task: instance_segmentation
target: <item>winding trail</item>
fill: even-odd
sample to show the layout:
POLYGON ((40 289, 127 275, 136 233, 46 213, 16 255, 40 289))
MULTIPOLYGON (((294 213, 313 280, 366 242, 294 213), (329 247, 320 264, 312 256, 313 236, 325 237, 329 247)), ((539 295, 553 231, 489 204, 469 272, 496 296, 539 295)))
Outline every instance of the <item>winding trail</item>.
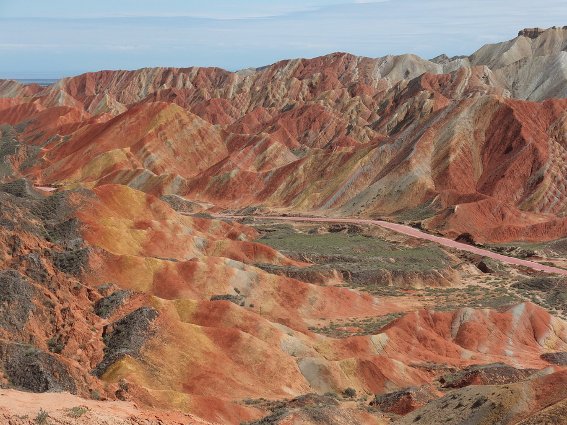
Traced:
POLYGON ((244 218, 298 222, 344 223, 379 226, 405 235, 437 243, 443 246, 469 252, 493 259, 510 265, 527 267, 537 271, 567 276, 567 270, 540 264, 536 262, 503 255, 494 252, 442 237, 429 234, 412 227, 405 225, 378 220, 349 218, 298 217, 294 216, 257 216, 253 215, 247 216, 215 214, 213 216, 217 218, 233 219, 244 218))

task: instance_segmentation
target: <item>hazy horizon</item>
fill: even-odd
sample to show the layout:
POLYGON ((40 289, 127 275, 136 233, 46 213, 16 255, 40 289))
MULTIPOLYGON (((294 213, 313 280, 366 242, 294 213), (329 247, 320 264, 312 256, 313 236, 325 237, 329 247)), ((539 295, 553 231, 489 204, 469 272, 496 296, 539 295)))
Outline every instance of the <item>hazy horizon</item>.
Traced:
POLYGON ((172 67, 215 66, 232 71, 271 64, 279 60, 303 57, 310 58, 339 51, 370 57, 411 53, 428 59, 444 53, 449 56, 470 54, 485 44, 513 39, 521 28, 560 26, 567 24, 567 8, 562 0, 544 0, 538 4, 525 0, 477 0, 458 5, 448 0, 279 0, 265 1, 257 0, 241 1, 215 0, 207 2, 173 0, 158 2, 146 0, 101 1, 90 4, 78 4, 70 0, 52 2, 36 0, 17 3, 6 0, 0 0, 0 52, 3 58, 0 68, 0 78, 29 79, 56 79, 91 71, 107 69, 131 69, 160 66, 172 67))

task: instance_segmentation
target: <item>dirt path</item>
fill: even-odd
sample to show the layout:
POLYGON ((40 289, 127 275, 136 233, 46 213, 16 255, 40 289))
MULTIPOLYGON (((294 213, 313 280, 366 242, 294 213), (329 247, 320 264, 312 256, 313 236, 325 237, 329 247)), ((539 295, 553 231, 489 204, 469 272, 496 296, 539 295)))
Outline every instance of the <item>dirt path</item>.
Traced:
POLYGON ((42 423, 53 425, 177 425, 185 424, 190 425, 214 425, 189 414, 184 414, 179 412, 154 410, 150 408, 140 409, 132 402, 126 402, 113 400, 99 401, 83 398, 67 393, 31 393, 8 389, 0 389, 0 424, 19 425, 36 425, 42 423), (43 422, 39 414, 43 411, 46 416, 43 422))
POLYGON ((58 189, 54 187, 44 186, 34 186, 35 189, 40 191, 47 192, 53 192, 57 190, 58 189))
POLYGON ((412 227, 400 224, 378 220, 347 218, 296 217, 292 216, 237 216, 217 214, 215 217, 220 218, 234 219, 241 218, 251 218, 298 222, 344 223, 379 226, 396 232, 417 238, 434 242, 447 247, 469 252, 496 260, 510 265, 527 267, 537 271, 567 276, 567 271, 559 268, 543 265, 536 262, 516 258, 507 256, 446 238, 429 234, 412 227))

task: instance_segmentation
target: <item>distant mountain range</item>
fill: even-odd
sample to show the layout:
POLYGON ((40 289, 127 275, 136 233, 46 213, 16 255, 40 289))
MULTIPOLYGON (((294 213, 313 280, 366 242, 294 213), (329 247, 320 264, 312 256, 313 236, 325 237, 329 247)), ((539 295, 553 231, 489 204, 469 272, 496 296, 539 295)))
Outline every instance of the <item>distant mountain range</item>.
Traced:
POLYGON ((215 68, 150 68, 133 71, 101 71, 64 79, 46 88, 7 80, 0 82, 1 121, 23 127, 21 139, 31 146, 42 147, 20 171, 44 184, 72 185, 79 182, 94 185, 111 182, 125 184, 153 194, 176 194, 207 201, 228 209, 256 205, 337 215, 388 216, 396 220, 419 221, 426 228, 455 237, 466 231, 479 240, 550 239, 567 233, 565 104, 567 95, 567 28, 523 30, 514 40, 484 46, 468 57, 423 59, 413 55, 390 56, 374 59, 338 53, 312 59, 287 60, 259 69, 250 69, 234 73, 215 68))

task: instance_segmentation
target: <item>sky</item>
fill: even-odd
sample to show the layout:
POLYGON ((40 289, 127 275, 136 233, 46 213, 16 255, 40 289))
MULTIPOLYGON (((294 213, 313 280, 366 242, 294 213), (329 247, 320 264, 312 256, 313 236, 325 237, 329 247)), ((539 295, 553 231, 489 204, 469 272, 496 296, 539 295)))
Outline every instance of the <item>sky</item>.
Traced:
POLYGON ((157 66, 216 66, 231 70, 263 66, 286 58, 313 57, 338 51, 377 58, 389 54, 413 53, 428 59, 444 52, 448 56, 470 54, 485 44, 512 39, 522 27, 567 26, 567 0, 246 0, 0 0, 0 78, 57 78, 104 69, 132 69, 157 66))

